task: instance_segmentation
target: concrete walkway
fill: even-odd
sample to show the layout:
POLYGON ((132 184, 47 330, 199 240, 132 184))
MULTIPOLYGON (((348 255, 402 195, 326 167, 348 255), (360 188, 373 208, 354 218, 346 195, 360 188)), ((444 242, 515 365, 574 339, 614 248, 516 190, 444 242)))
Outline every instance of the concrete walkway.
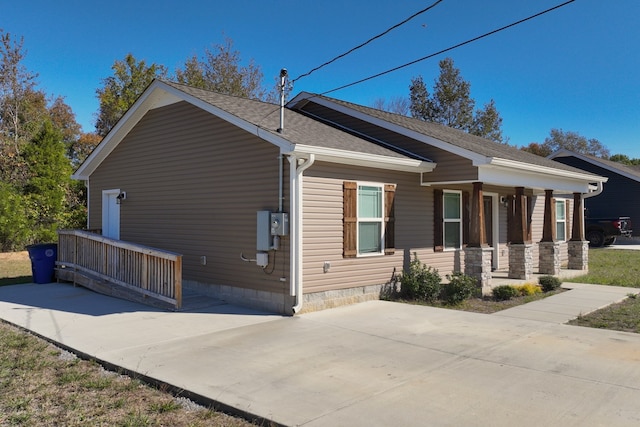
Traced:
POLYGON ((20 326, 85 355, 188 391, 188 395, 236 412, 283 425, 326 426, 542 426, 640 426, 640 335, 636 334, 568 326, 558 322, 618 300, 635 289, 583 285, 528 308, 489 315, 379 301, 311 313, 291 318, 248 310, 214 301, 189 311, 176 313, 159 311, 130 302, 118 300, 65 284, 0 286, 0 318, 20 326))

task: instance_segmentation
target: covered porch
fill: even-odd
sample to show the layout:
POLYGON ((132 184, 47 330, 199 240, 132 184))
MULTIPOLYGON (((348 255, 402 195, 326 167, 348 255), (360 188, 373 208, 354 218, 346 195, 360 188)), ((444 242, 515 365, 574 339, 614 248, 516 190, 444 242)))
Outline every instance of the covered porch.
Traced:
POLYGON ((574 276, 585 274, 588 269, 588 242, 585 238, 584 227, 584 198, 598 194, 606 178, 591 175, 513 163, 506 165, 482 165, 477 167, 478 179, 464 182, 425 182, 426 174, 423 178, 423 185, 442 187, 465 187, 462 220, 465 239, 462 249, 464 253, 464 262, 461 269, 465 274, 475 277, 484 293, 489 293, 494 286, 514 281, 531 282, 539 275, 574 276))

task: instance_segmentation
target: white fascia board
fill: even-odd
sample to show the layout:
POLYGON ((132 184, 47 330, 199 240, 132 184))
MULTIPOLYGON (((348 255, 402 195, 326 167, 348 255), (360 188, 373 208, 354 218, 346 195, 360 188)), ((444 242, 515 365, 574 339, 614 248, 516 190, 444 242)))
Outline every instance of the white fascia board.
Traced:
POLYGON ((480 163, 488 161, 486 157, 477 153, 461 148, 449 143, 386 121, 333 102, 321 97, 315 97, 314 95, 303 92, 294 98, 288 105, 294 106, 299 103, 306 100, 311 100, 316 103, 342 113, 405 136, 473 161, 480 163))
POLYGON ((590 183, 594 182, 594 179, 582 179, 575 177, 554 175, 531 170, 517 169, 510 167, 488 166, 478 166, 478 181, 488 184, 497 185, 508 187, 523 187, 538 190, 543 190, 550 189, 562 193, 590 193, 590 183))
POLYGON ((73 179, 86 180, 143 117, 150 110, 182 101, 185 101, 214 115, 256 136, 277 146, 282 150, 292 151, 294 145, 285 139, 229 113, 164 83, 156 79, 118 122, 97 147, 71 176, 73 179))
POLYGON ((549 159, 554 159, 558 157, 575 157, 581 160, 594 165, 632 180, 640 183, 640 178, 621 169, 616 168, 608 164, 602 163, 597 160, 583 155, 579 153, 573 152, 565 149, 561 149, 548 156, 549 159))
POLYGON ((607 182, 608 178, 587 172, 570 171, 562 169, 536 165, 498 158, 491 158, 489 162, 483 165, 476 165, 480 167, 483 166, 514 169, 515 170, 548 176, 548 175, 560 178, 565 178, 584 181, 592 183, 597 182, 607 182))
POLYGON ((350 151, 303 145, 297 144, 293 150, 289 151, 281 151, 283 154, 306 158, 312 153, 315 157, 315 161, 324 161, 334 163, 383 169, 416 173, 427 172, 431 172, 436 167, 436 163, 406 158, 399 158, 354 152, 350 151))

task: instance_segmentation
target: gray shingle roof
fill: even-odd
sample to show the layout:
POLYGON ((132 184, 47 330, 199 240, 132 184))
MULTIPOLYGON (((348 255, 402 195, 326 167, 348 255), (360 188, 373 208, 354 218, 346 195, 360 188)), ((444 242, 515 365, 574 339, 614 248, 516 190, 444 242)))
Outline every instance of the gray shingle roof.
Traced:
POLYGON ((421 159, 417 156, 408 156, 368 141, 322 123, 290 109, 285 109, 284 126, 284 133, 277 133, 280 122, 279 105, 256 100, 221 94, 176 83, 163 81, 168 85, 237 117, 275 135, 277 135, 294 144, 350 151, 396 158, 404 158, 421 159))
POLYGON ((429 122, 352 103, 320 95, 313 96, 351 109, 383 121, 400 126, 418 133, 437 139, 454 146, 488 158, 497 158, 535 165, 576 172, 586 172, 522 150, 507 144, 502 144, 436 123, 429 122))

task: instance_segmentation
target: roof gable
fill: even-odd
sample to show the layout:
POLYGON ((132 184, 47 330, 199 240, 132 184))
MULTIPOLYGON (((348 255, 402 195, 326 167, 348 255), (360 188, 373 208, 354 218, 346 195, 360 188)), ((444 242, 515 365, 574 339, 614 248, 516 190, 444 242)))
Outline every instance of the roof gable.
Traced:
POLYGON ((313 153, 318 160, 399 170, 422 172, 431 170, 435 165, 428 160, 379 145, 321 123, 295 111, 285 109, 285 129, 281 132, 277 132, 280 125, 280 109, 278 105, 260 101, 226 95, 175 83, 154 80, 139 98, 72 176, 77 179, 87 179, 142 118, 150 110, 177 102, 186 101, 280 148, 282 153, 306 157, 313 153))

